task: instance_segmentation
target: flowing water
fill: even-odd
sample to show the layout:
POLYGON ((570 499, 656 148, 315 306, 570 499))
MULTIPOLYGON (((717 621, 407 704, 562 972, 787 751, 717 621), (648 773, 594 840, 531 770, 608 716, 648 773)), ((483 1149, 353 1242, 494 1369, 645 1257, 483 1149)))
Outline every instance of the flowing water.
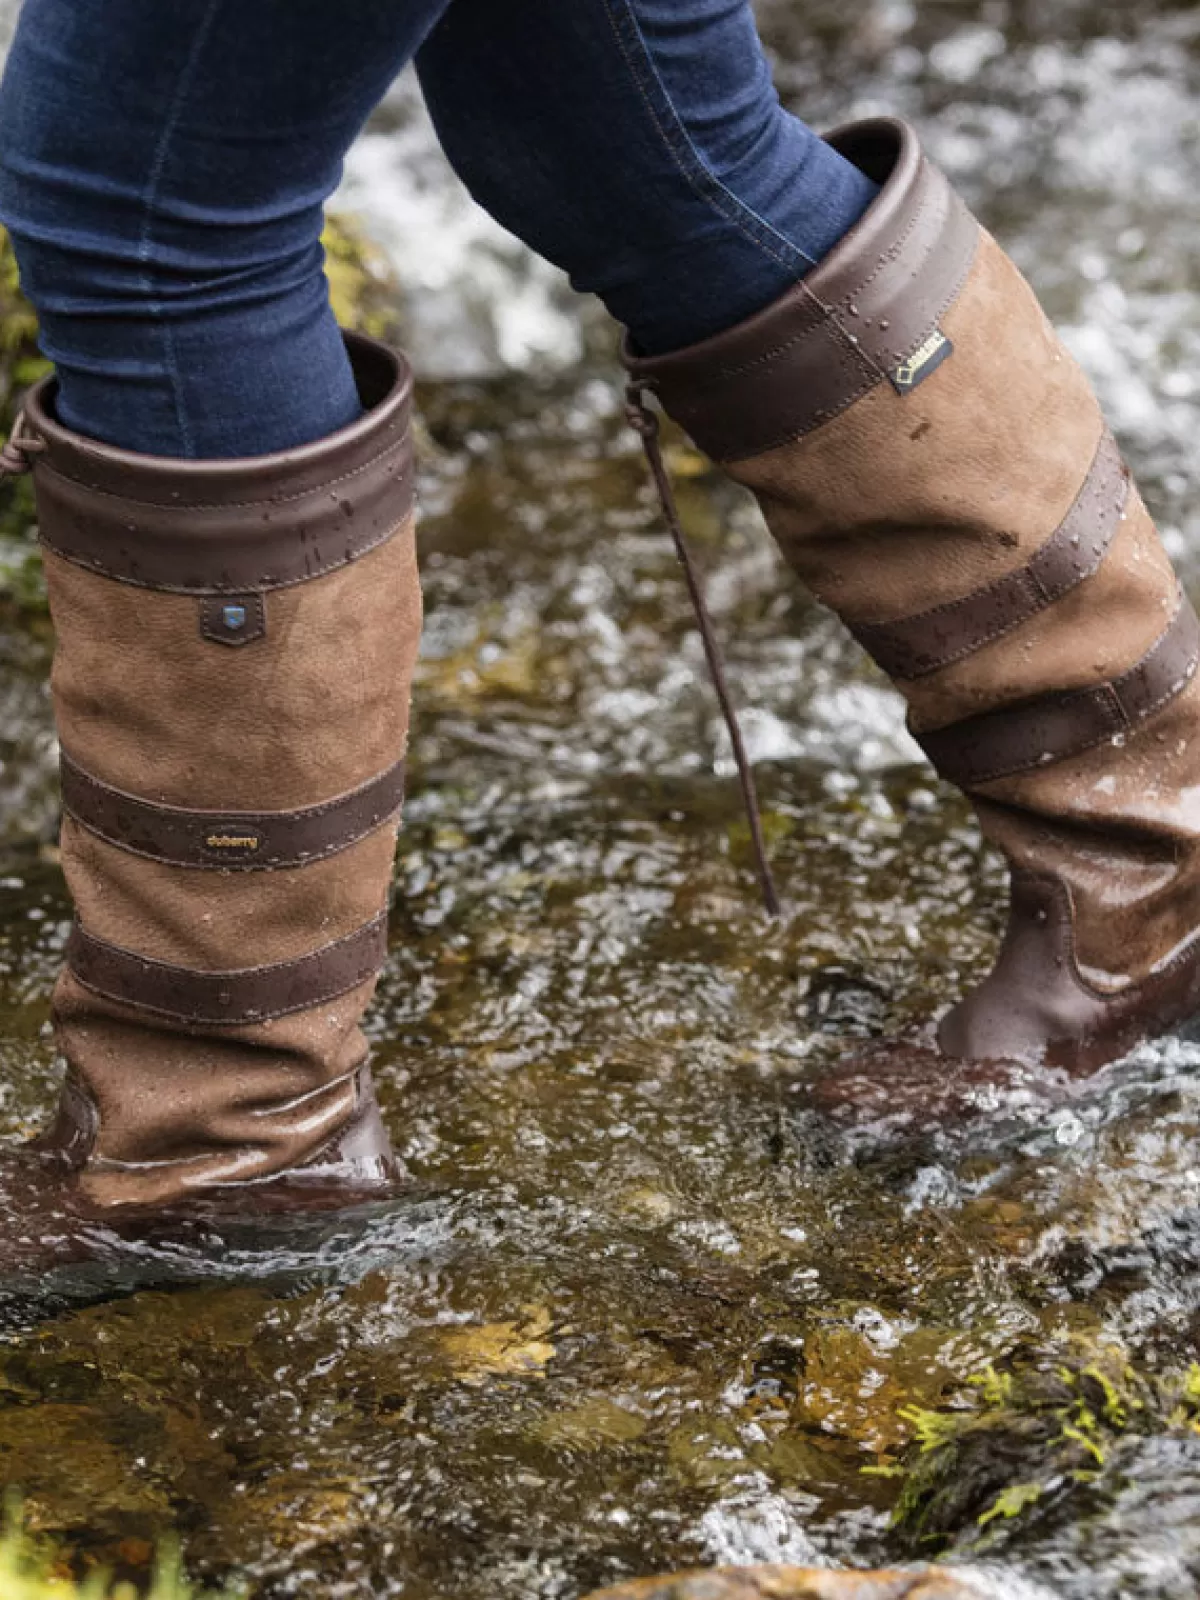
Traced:
MULTIPOLYGON (((371 1026, 385 1114, 416 1182, 412 1200, 307 1240, 225 1229, 106 1270, 0 1287, 0 1475, 74 1558, 138 1573, 155 1541, 175 1531, 196 1573, 244 1576, 260 1594, 455 1600, 570 1600, 624 1576, 719 1560, 864 1565, 946 1549, 1003 1563, 1066 1600, 1174 1600, 1200 1591, 1200 1434, 1177 1388, 1200 1346, 1200 1046, 1180 1039, 1147 1049, 1063 1099, 1036 1081, 896 1084, 855 1104, 824 1088, 851 1040, 923 1018, 984 969, 1003 915, 1003 881, 963 806, 918 760, 893 693, 782 570, 752 509, 676 441, 672 459, 759 770, 786 919, 764 920, 694 623, 619 405, 612 339, 600 318, 468 206, 443 168, 409 85, 401 85, 351 158, 343 202, 362 212, 393 258, 425 383, 422 552, 428 614, 389 964, 371 1026), (982 1425, 925 1542, 891 1521, 919 1408, 963 1416, 983 1404, 995 1368, 1118 1372, 1090 1411, 1090 1450, 1039 1434, 997 1378, 995 1439, 982 1425), (1025 1511, 979 1523, 1000 1492, 1033 1480, 1025 1511)), ((1186 576, 1200 578, 1194 456, 1200 340, 1193 262, 1200 235, 1197 11, 1158 0, 780 2, 760 7, 787 101, 818 124, 884 108, 917 116, 934 151, 1027 269, 1095 379, 1186 576)), ((55 855, 47 625, 9 604, 0 631, 0 1132, 14 1145, 38 1123, 57 1081, 45 1017, 68 914, 55 855)))

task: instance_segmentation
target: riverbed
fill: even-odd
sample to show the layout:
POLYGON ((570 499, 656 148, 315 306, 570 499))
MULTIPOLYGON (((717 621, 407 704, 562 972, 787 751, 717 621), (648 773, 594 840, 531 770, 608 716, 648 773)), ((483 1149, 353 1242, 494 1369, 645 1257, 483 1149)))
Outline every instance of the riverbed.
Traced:
MULTIPOLYGON (((1175 1600, 1200 1591, 1200 1435, 1188 1406, 1156 1400, 1186 1375, 1200 1345, 1200 1043, 1180 1038, 1147 1047, 1066 1097, 1020 1076, 955 1090, 902 1080, 854 1100, 829 1091, 850 1043, 920 1023, 986 970, 1004 914, 1004 880, 961 800, 935 780, 904 731, 899 698, 779 563, 754 509, 676 438, 669 451, 757 769, 785 917, 766 921, 695 622, 621 405, 614 336, 602 317, 471 206, 440 159, 411 84, 402 82, 352 154, 338 205, 362 216, 396 272, 398 312, 422 376, 421 552, 427 611, 388 966, 370 1025, 384 1114, 413 1180, 412 1199, 311 1239, 229 1237, 0 1292, 0 1475, 22 1490, 30 1522, 75 1558, 137 1575, 163 1536, 178 1535, 195 1574, 245 1579, 257 1595, 420 1600, 572 1600, 628 1576, 721 1561, 867 1566, 928 1555, 985 1556, 1071 1600, 1175 1600), (922 1526, 896 1517, 922 1414, 979 1416, 1006 1411, 981 1482, 922 1526), (1101 1368, 1126 1416, 1100 1414, 1088 1469, 1020 1430, 1027 1374, 1101 1368), (1002 1491, 1033 1482, 1023 1507, 979 1521, 1002 1491), (1018 1373, 1017 1394, 987 1390, 995 1373, 1018 1373)), ((1200 121, 1195 7, 1088 0, 835 4, 761 4, 786 103, 819 126, 878 110, 904 113, 1031 277, 1098 389, 1194 597, 1200 600, 1200 505, 1194 444, 1200 405, 1200 121)), ((69 915, 55 855, 54 743, 46 684, 50 631, 35 609, 6 604, 0 638, 0 1134, 13 1145, 39 1125, 58 1078, 45 1019, 69 915)))

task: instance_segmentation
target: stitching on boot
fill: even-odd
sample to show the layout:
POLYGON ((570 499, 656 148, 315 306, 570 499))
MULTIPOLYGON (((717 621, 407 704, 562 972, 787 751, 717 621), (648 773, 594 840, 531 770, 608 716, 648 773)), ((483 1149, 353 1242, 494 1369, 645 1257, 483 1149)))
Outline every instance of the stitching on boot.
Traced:
MULTIPOLYGON (((802 440, 841 415, 865 395, 889 380, 889 375, 842 324, 838 316, 830 310, 827 314, 827 323, 841 337, 844 344, 863 363, 870 380, 858 386, 828 411, 820 414, 812 424, 775 436, 746 455, 722 456, 721 461, 745 460, 802 440)), ((909 349, 901 354, 901 361, 911 357, 938 326, 960 295, 978 256, 979 243, 984 231, 976 223, 976 235, 972 250, 963 269, 931 318, 930 326, 914 340, 909 349)), ((814 330, 809 330, 791 343, 810 337, 814 330)), ((821 305, 814 295, 815 304, 821 305)))
POLYGON ((1106 991, 1093 984, 1084 974, 1079 964, 1077 932, 1077 910, 1070 884, 1055 874, 1024 871, 1013 873, 1013 879, 1046 885, 1063 904, 1064 918, 1061 930, 1063 958, 1068 962, 1072 976, 1082 989, 1103 1003, 1136 1001, 1139 995, 1155 983, 1171 976, 1179 969, 1195 961, 1200 953, 1200 928, 1196 929, 1183 940, 1177 950, 1143 977, 1117 991, 1106 991))
MULTIPOLYGON (((807 279, 801 279, 794 287, 794 295, 807 301, 826 320, 838 325, 838 313, 846 310, 874 282, 883 271, 901 256, 911 236, 926 213, 931 195, 927 192, 918 202, 902 232, 876 261, 875 267, 842 300, 826 303, 813 290, 807 279)), ((728 380, 754 372, 761 367, 773 365, 816 331, 819 323, 747 361, 735 366, 724 366, 715 370, 709 379, 698 379, 697 386, 703 389, 719 387, 728 380)), ((947 304, 951 303, 958 291, 957 287, 947 304)), ((927 256, 936 248, 936 241, 931 246, 927 256)), ((923 159, 923 171, 930 165, 923 159)))
MULTIPOLYGON (((836 309, 848 311, 849 307, 880 275, 885 269, 897 261, 928 212, 931 202, 937 193, 937 179, 940 175, 924 155, 922 154, 913 187, 921 186, 921 193, 907 223, 902 231, 876 260, 874 267, 837 305, 836 309)), ((926 253, 926 258, 936 246, 936 241, 926 253)))
MULTIPOLYGON (((1166 630, 1135 666, 1115 680, 983 714, 940 729, 921 732, 909 727, 935 767, 950 781, 969 791, 977 786, 1082 755, 1115 735, 1137 730, 1186 688, 1195 676, 1200 657, 1197 638, 1200 628, 1193 609, 1179 590, 1181 603, 1166 630), (1069 711, 1076 705, 1096 712, 1105 723, 1096 733, 1068 744, 1064 749, 961 775, 954 770, 960 759, 942 748, 945 743, 959 744, 969 736, 970 725, 1010 721, 1014 724, 1040 711, 1069 711), (1168 650, 1186 628, 1194 638, 1182 675, 1173 678, 1155 698, 1130 709, 1123 696, 1139 679, 1152 669, 1159 654, 1168 650)), ((975 736, 987 738, 986 728, 975 736)))
MULTIPOLYGON (((370 542, 357 546, 353 554, 315 563, 311 569, 299 575, 282 579, 262 578, 258 580, 264 592, 292 588, 325 576, 353 564, 389 542, 413 522, 414 508, 410 502, 399 520, 370 542)), ((156 592, 188 596, 210 595, 219 597, 226 593, 243 593, 243 589, 227 591, 217 587, 204 588, 160 582, 150 583, 109 569, 97 560, 86 559, 59 548, 39 534, 39 542, 59 558, 80 569, 88 571, 112 581, 156 592)))
POLYGON ((1062 522, 1025 565, 961 597, 907 617, 887 621, 849 624, 850 630, 890 676, 909 682, 952 666, 1025 624, 1098 571, 1109 551, 1132 492, 1132 479, 1117 454, 1117 446, 1110 432, 1105 428, 1083 484, 1062 522), (995 598, 1000 599, 1024 585, 1031 586, 1036 605, 1018 610, 988 630, 974 635, 957 647, 915 662, 918 647, 903 635, 938 623, 995 598), (1063 545, 1075 537, 1074 524, 1089 514, 1088 495, 1101 489, 1104 472, 1111 466, 1121 472, 1121 497, 1111 509, 1109 526, 1101 524, 1099 537, 1088 553, 1088 561, 1074 570, 1070 584, 1050 589, 1039 575, 1038 565, 1056 556, 1063 545), (911 658, 902 668, 900 661, 904 656, 911 658))
POLYGON ((80 827, 128 854, 185 868, 214 871, 268 871, 303 867, 335 856, 397 819, 404 799, 405 763, 403 758, 363 784, 319 804, 285 811, 195 810, 152 802, 107 784, 82 768, 62 749, 59 759, 64 810, 80 827))
POLYGON ((65 960, 73 976, 83 987, 119 1005, 204 1030, 250 1026, 322 1006, 377 976, 386 958, 387 910, 351 933, 302 957, 253 968, 211 971, 181 967, 150 958, 90 934, 76 921, 68 938, 65 960), (240 988, 241 1004, 234 1004, 240 988))
MULTIPOLYGON (((316 487, 290 494, 268 495, 260 498, 223 502, 188 501, 186 509, 190 511, 227 511, 233 509, 252 509, 264 506, 284 505, 310 498, 318 500, 324 497, 330 488, 349 481, 370 471, 400 450, 411 447, 411 435, 407 427, 402 436, 365 463, 338 476, 324 480, 316 487)), ((50 476, 81 489, 89 494, 150 510, 168 511, 174 508, 159 501, 145 501, 124 493, 118 494, 77 478, 43 460, 38 465, 38 477, 50 476)))
MULTIPOLYGON (((298 1096, 248 1111, 247 1116, 265 1119, 291 1111, 308 1101, 317 1099, 350 1083, 354 1091, 354 1103, 344 1125, 323 1139, 312 1154, 304 1158, 304 1164, 311 1162, 339 1138, 361 1109, 363 1099, 360 1082, 364 1068, 359 1065, 298 1096)), ((97 1154, 89 1158, 86 1164, 88 1171, 98 1173, 130 1174, 181 1171, 210 1166, 218 1150, 209 1150, 194 1155, 133 1161, 97 1154)), ((231 1180, 240 1188, 275 1181, 282 1175, 276 1172, 231 1180)), ((243 1141, 238 1148, 244 1154, 268 1155, 271 1147, 243 1141)))

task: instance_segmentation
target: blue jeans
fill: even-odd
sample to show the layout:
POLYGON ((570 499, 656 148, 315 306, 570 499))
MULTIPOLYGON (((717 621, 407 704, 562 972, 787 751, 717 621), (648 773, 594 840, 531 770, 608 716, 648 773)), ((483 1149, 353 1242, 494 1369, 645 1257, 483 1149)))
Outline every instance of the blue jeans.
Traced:
POLYGON ((871 202, 873 185, 778 104, 747 0, 26 0, 0 90, 0 218, 12 235, 25 288, 41 319, 43 349, 58 367, 61 420, 86 435, 146 453, 190 458, 261 454, 316 439, 356 417, 360 405, 326 290, 320 241, 323 206, 339 180, 343 155, 398 72, 415 56, 432 117, 450 160, 475 197, 505 226, 603 300, 646 353, 658 353, 704 338, 771 302, 824 255, 871 202))

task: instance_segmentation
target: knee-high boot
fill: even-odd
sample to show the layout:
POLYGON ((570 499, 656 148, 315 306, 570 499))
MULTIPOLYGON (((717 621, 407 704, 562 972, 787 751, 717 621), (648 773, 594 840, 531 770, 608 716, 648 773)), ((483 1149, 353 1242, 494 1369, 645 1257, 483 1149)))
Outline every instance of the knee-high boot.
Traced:
POLYGON ((410 686, 422 619, 413 537, 409 370, 404 362, 371 340, 348 339, 366 414, 334 437, 280 455, 214 462, 145 458, 78 438, 55 420, 52 381, 32 392, 9 452, 31 462, 56 640, 52 691, 62 754, 62 861, 77 915, 53 999, 54 1028, 69 1071, 50 1146, 70 1160, 79 1194, 91 1207, 158 1206, 235 1187, 332 1199, 388 1182, 394 1162, 374 1097, 361 1022, 385 954, 388 894, 402 794, 410 686))
POLYGON ((939 773, 969 794, 985 833, 1006 855, 1012 872, 1009 929, 994 970, 940 1022, 940 1048, 952 1058, 1047 1060, 1078 1068, 1097 1064, 1192 1014, 1200 1003, 1200 629, 1083 374, 1051 328, 1026 282, 899 121, 877 120, 841 129, 829 141, 883 187, 868 213, 812 274, 758 316, 701 345, 652 360, 627 355, 634 393, 646 390, 736 479, 754 491, 784 555, 818 597, 832 607, 906 696, 911 728, 939 773))

